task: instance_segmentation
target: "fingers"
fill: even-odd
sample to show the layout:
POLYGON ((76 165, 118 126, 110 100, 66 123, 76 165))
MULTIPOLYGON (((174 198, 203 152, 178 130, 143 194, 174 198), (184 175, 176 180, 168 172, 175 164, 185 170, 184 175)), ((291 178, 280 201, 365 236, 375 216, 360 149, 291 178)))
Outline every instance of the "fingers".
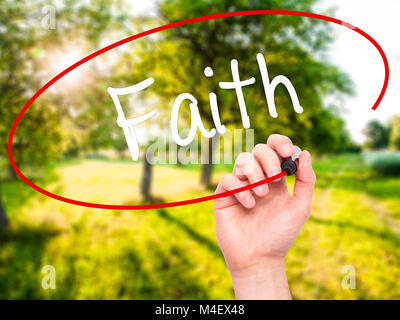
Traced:
MULTIPOLYGON (((242 204, 245 208, 249 208, 249 209, 254 207, 256 203, 254 196, 250 190, 246 190, 241 192, 236 193, 226 198, 216 199, 214 203, 216 208, 223 206, 227 206, 231 205, 236 201, 231 201, 235 199, 242 204), (217 201, 221 199, 223 201, 217 201)), ((215 193, 217 194, 222 192, 229 191, 248 185, 248 183, 239 179, 238 177, 232 174, 228 174, 223 177, 217 188, 215 193)))
MULTIPOLYGON (((221 181, 217 188, 216 193, 220 193, 225 191, 229 191, 261 181, 267 177, 271 177, 281 173, 281 160, 292 156, 294 152, 294 148, 292 142, 288 137, 277 134, 273 134, 268 139, 267 144, 257 144, 251 153, 241 153, 236 160, 233 173, 225 176, 221 181)), ((291 200, 293 204, 302 206, 307 209, 311 209, 311 203, 313 190, 315 182, 315 176, 311 164, 311 157, 309 153, 305 151, 300 154, 294 193, 291 200)), ((220 208, 240 203, 246 208, 253 208, 256 204, 256 200, 255 195, 259 197, 263 197, 270 193, 274 195, 278 195, 283 191, 288 193, 285 181, 282 177, 269 184, 264 184, 251 190, 247 190, 222 198, 216 199, 214 206, 220 208)))
MULTIPOLYGON (((253 154, 255 158, 261 166, 263 170, 267 175, 269 177, 271 177, 280 173, 281 171, 280 160, 278 156, 275 151, 265 144, 259 144, 255 146, 253 150, 253 154)), ((276 180, 273 181, 278 181, 282 179, 280 178, 276 180)))
POLYGON ((300 155, 298 165, 298 169, 295 176, 296 177, 293 195, 292 200, 296 207, 304 209, 304 212, 309 215, 311 213, 312 197, 316 180, 316 177, 312 167, 312 161, 310 153, 307 151, 302 151, 300 155))
POLYGON ((271 135, 270 135, 267 141, 267 145, 273 150, 281 157, 283 158, 287 158, 292 156, 294 152, 293 144, 291 140, 287 137, 282 135, 277 134, 273 134, 271 135))
MULTIPOLYGON (((251 153, 246 152, 239 154, 236 160, 234 169, 233 174, 242 180, 248 180, 250 184, 255 183, 266 178, 260 166, 254 157, 251 153)), ((268 188, 267 184, 263 184, 253 189, 254 192, 257 196, 261 197, 265 196, 268 192, 268 188)))

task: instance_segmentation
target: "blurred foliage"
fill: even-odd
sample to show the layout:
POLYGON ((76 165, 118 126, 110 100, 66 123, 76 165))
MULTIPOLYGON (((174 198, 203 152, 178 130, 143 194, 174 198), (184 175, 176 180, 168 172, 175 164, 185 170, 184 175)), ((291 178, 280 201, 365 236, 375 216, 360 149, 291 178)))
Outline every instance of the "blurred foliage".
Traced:
MULTIPOLYGON (((258 15, 233 17, 189 24, 165 31, 143 44, 139 54, 144 58, 137 63, 132 63, 129 73, 128 83, 136 83, 150 76, 154 77, 156 82, 151 88, 159 95, 159 106, 171 107, 174 97, 183 92, 191 93, 198 101, 199 110, 206 127, 210 128, 213 124, 208 98, 209 91, 217 94, 222 123, 232 127, 241 128, 241 119, 235 92, 218 88, 218 81, 231 81, 230 60, 234 58, 238 60, 241 79, 256 78, 255 84, 243 89, 251 124, 251 128, 255 129, 256 143, 265 141, 265 137, 271 133, 278 132, 289 136, 298 144, 320 153, 338 152, 353 146, 344 125, 335 108, 328 109, 323 103, 323 98, 330 94, 351 93, 351 83, 347 76, 328 62, 325 56, 326 50, 332 39, 333 30, 329 24, 323 21, 301 17, 278 15, 258 15), (294 112, 289 96, 283 86, 277 87, 275 97, 279 118, 275 119, 269 116, 268 109, 255 57, 258 52, 264 53, 271 80, 276 74, 284 74, 291 80, 298 94, 305 111, 300 115, 294 112), (215 75, 211 78, 206 78, 202 72, 206 66, 212 67, 215 75)), ((277 9, 303 11, 311 11, 316 1, 312 0, 292 1, 275 1, 271 0, 255 1, 208 1, 167 0, 159 2, 159 12, 163 23, 170 23, 185 19, 216 13, 234 11, 264 9, 277 9)), ((187 108, 182 108, 181 118, 186 119, 190 117, 187 108)))
MULTIPOLYGON (((36 38, 35 28, 24 21, 24 14, 35 11, 35 6, 29 1, 13 1, 1 0, 0 5, 0 89, 2 93, 0 97, 0 116, 1 120, 0 127, 0 156, 6 157, 7 151, 6 147, 8 135, 12 124, 18 113, 26 102, 29 94, 35 88, 32 73, 32 66, 28 65, 32 57, 28 49, 34 45, 36 38)), ((40 158, 44 159, 52 154, 53 148, 49 147, 55 142, 47 139, 37 146, 37 153, 42 155, 40 158)), ((15 137, 14 148, 24 147, 23 136, 29 134, 28 130, 15 137)), ((41 122, 47 116, 40 113, 37 113, 32 126, 37 126, 37 121, 41 122)), ((35 160, 40 160, 38 155, 35 160)))
POLYGON ((365 147, 369 149, 385 149, 389 148, 393 150, 400 150, 400 115, 395 115, 385 124, 377 120, 372 120, 368 122, 364 130, 364 134, 366 138, 365 147))
MULTIPOLYGON (((114 32, 121 30, 120 26, 126 17, 121 8, 121 1, 105 0, 90 2, 84 0, 59 2, 49 1, 25 1, 0 0, 0 154, 0 158, 6 158, 8 137, 12 124, 23 107, 31 96, 44 84, 43 79, 39 76, 43 65, 38 64, 38 56, 50 46, 62 48, 65 44, 69 45, 73 39, 82 37, 93 44, 98 45, 104 32, 107 28, 113 28, 114 32), (114 4, 114 10, 109 9, 114 4)), ((81 150, 82 143, 87 135, 93 135, 91 127, 85 132, 86 136, 82 138, 71 113, 71 106, 60 96, 49 98, 41 98, 30 107, 22 121, 24 125, 19 125, 14 133, 13 144, 13 155, 17 164, 25 163, 42 166, 47 162, 58 158, 65 152, 69 155, 77 155, 81 150)), ((2 194, 0 189, 0 227, 9 225, 2 204, 2 194)), ((98 139, 90 139, 90 144, 95 148, 102 143, 102 136, 98 139)), ((9 168, 12 177, 16 177, 14 170, 9 168)), ((92 107, 97 107, 101 101, 97 101, 92 107)), ((104 121, 97 124, 97 129, 105 122, 104 121)), ((50 75, 46 74, 46 81, 50 75)))
POLYGON ((390 134, 389 145, 392 149, 396 150, 400 150, 400 115, 397 115, 393 117, 389 123, 390 129, 390 134))
MULTIPOLYGON (((2 120, 0 124, 0 156, 6 157, 7 152, 6 147, 8 135, 12 124, 19 112, 32 94, 39 89, 43 80, 36 76, 41 67, 36 63, 38 52, 48 44, 60 46, 74 38, 83 37, 94 44, 98 43, 103 32, 108 28, 116 28, 125 18, 125 14, 116 10, 108 10, 112 4, 118 9, 122 1, 103 0, 94 2, 80 1, 66 1, 62 3, 55 4, 51 1, 18 1, 0 0, 0 86, 2 94, 0 98, 0 116, 2 120), (56 29, 50 29, 43 26, 42 9, 49 5, 56 9, 56 29)), ((53 99, 39 99, 29 110, 23 120, 23 125, 18 126, 13 141, 14 154, 17 161, 25 161, 32 164, 37 163, 43 163, 59 157, 62 151, 72 147, 76 144, 77 138, 69 124, 75 120, 68 119, 70 104, 64 103, 58 96, 53 99), (72 146, 68 146, 68 140, 72 140, 72 146)), ((99 141, 92 141, 95 146, 99 141)))
POLYGON ((366 138, 365 146, 370 149, 383 149, 388 147, 390 132, 390 128, 386 126, 377 120, 370 120, 367 124, 364 130, 364 134, 366 138))
POLYGON ((381 174, 388 176, 400 176, 400 152, 391 152, 388 151, 384 152, 367 153, 363 156, 369 168, 381 174))
MULTIPOLYGON (((142 29, 208 14, 252 9, 281 9, 311 11, 316 0, 269 0, 199 1, 167 0, 159 2, 160 18, 132 18, 124 8, 123 1, 101 0, 97 1, 71 0, 56 3, 57 26, 55 30, 42 28, 39 14, 44 5, 53 5, 53 1, 0 0, 0 176, 2 180, 2 196, 12 227, 0 233, 0 299, 52 298, 63 299, 86 298, 151 298, 220 299, 233 298, 231 279, 216 241, 211 202, 165 210, 140 212, 102 211, 68 205, 43 197, 21 181, 7 178, 7 141, 12 122, 27 101, 43 84, 43 79, 34 75, 42 68, 37 63, 38 55, 51 45, 62 49, 76 38, 84 38, 90 48, 99 48, 107 31, 133 34, 142 29), (41 268, 47 264, 55 265, 57 272, 57 291, 41 289, 41 268)), ((319 153, 359 151, 350 139, 337 108, 325 106, 322 99, 328 95, 351 93, 351 83, 347 76, 327 61, 325 54, 334 32, 328 23, 313 19, 288 16, 246 16, 196 23, 157 34, 123 52, 119 63, 114 66, 112 77, 98 69, 92 70, 97 84, 78 92, 40 98, 27 112, 16 132, 13 148, 17 161, 23 163, 23 172, 39 185, 55 193, 92 202, 139 203, 141 164, 127 161, 65 159, 50 165, 46 163, 61 156, 76 157, 87 151, 115 148, 121 154, 126 148, 126 142, 121 129, 115 125, 115 111, 106 92, 107 86, 128 86, 151 76, 156 79, 154 95, 144 92, 160 113, 159 125, 165 126, 173 99, 181 92, 190 92, 198 99, 200 111, 207 126, 212 126, 208 100, 208 92, 216 91, 222 120, 230 129, 242 126, 234 92, 219 89, 218 81, 231 81, 229 60, 238 59, 241 78, 256 77, 256 84, 243 89, 252 127, 256 130, 256 142, 264 142, 269 133, 277 132, 291 136, 295 143, 319 153), (255 57, 257 52, 264 53, 271 78, 282 73, 292 81, 304 108, 304 114, 295 114, 285 89, 277 87, 276 98, 279 120, 269 116, 255 57), (206 65, 213 68, 215 76, 207 80, 202 73, 206 65)), ((368 154, 364 161, 360 155, 329 156, 315 160, 314 165, 318 178, 312 217, 301 232, 287 259, 288 276, 293 296, 298 299, 391 299, 400 297, 398 282, 400 275, 400 179, 393 176, 399 172, 399 155, 393 154, 368 154), (351 264, 357 269, 357 290, 341 290, 342 266, 351 264), (393 177, 381 177, 382 171, 393 177)), ((153 196, 166 201, 204 196, 206 192, 198 186, 199 166, 155 166, 153 196)), ((372 124, 367 131, 371 148, 391 147, 399 149, 399 117, 394 117, 389 129, 379 123, 372 124)), ((227 164, 218 168, 214 182, 232 168, 227 164)), ((149 129, 148 135, 157 135, 157 131, 149 129)), ((293 187, 293 178, 288 178, 289 187, 293 187)))
MULTIPOLYGON (((322 98, 326 95, 339 92, 350 93, 350 80, 334 66, 328 63, 324 57, 327 46, 332 40, 332 30, 328 23, 298 16, 247 16, 215 20, 183 26, 149 37, 121 54, 120 61, 107 74, 97 68, 91 71, 97 81, 88 88, 81 88, 79 94, 68 93, 51 97, 43 96, 31 106, 15 134, 13 149, 17 162, 35 163, 42 164, 62 155, 77 156, 83 152, 112 148, 121 153, 125 150, 123 132, 115 124, 115 111, 110 104, 110 99, 105 90, 108 85, 125 86, 138 82, 151 75, 155 77, 157 83, 152 86, 151 99, 161 115, 158 120, 161 127, 167 127, 172 99, 182 92, 191 92, 198 100, 202 117, 208 127, 212 123, 207 93, 216 91, 222 120, 229 128, 238 127, 241 121, 234 92, 218 89, 218 80, 227 81, 231 79, 229 60, 235 58, 239 60, 239 68, 243 79, 254 75, 258 81, 250 88, 244 88, 245 97, 251 121, 251 127, 255 129, 257 142, 263 142, 268 133, 277 132, 288 135, 304 147, 320 152, 342 152, 354 147, 336 109, 323 107, 322 98), (264 52, 271 77, 279 73, 287 75, 295 86, 305 110, 302 115, 295 114, 291 107, 291 103, 285 88, 277 87, 276 94, 279 120, 269 117, 255 57, 256 52, 264 52), (204 66, 212 66, 215 76, 207 80, 203 74, 204 66)), ((103 0, 92 3, 85 1, 66 1, 55 4, 56 14, 56 30, 43 28, 40 18, 41 9, 47 5, 55 5, 48 1, 35 2, 1 0, 1 54, 0 83, 3 94, 0 98, 0 115, 2 119, 0 126, 1 156, 6 157, 7 138, 12 123, 27 100, 43 83, 43 79, 36 75, 42 67, 37 61, 42 52, 55 47, 63 48, 78 38, 90 43, 87 47, 99 46, 108 33, 123 35, 136 32, 145 25, 149 27, 211 13, 252 9, 284 9, 311 11, 315 0, 289 1, 215 1, 211 7, 209 1, 159 1, 158 6, 160 18, 134 17, 124 9, 126 4, 123 0, 103 0)), ((149 140, 158 135, 148 128, 149 140)), ((187 110, 183 110, 183 120, 188 118, 187 110)))

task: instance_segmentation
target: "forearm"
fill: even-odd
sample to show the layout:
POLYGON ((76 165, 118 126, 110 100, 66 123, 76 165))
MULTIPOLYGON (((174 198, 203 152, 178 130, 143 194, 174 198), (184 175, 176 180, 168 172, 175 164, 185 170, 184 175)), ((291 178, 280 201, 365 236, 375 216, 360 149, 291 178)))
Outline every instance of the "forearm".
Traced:
POLYGON ((290 300, 291 296, 285 271, 284 260, 266 260, 247 270, 238 272, 231 272, 236 299, 283 300, 290 300))

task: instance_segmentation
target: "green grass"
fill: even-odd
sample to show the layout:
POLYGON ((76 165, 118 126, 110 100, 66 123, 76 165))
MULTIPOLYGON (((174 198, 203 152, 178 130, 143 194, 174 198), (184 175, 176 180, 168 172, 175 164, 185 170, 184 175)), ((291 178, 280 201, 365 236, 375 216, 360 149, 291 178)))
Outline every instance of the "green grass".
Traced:
MULTIPOLYGON (((0 235, 0 298, 117 299, 229 299, 234 297, 229 273, 226 267, 215 237, 212 202, 162 210, 138 211, 105 211, 73 206, 44 197, 19 181, 5 181, 2 186, 4 200, 13 228, 0 235), (56 268, 57 290, 45 290, 41 288, 42 277, 41 268, 48 263, 56 268)), ((400 298, 400 289, 397 285, 400 271, 400 178, 383 178, 368 169, 358 155, 345 155, 316 160, 314 164, 317 180, 312 216, 306 224, 288 255, 286 263, 289 283, 295 299, 381 299, 400 298), (342 268, 347 265, 355 266, 356 273, 356 290, 342 289, 342 268)), ((141 172, 141 165, 122 161, 86 160, 70 161, 52 166, 46 180, 38 176, 35 181, 40 185, 60 194, 82 200, 122 204, 133 204, 139 201, 138 183, 141 172)), ((196 186, 200 172, 176 167, 156 166, 153 194, 165 201, 180 200, 212 193, 196 186)), ((216 171, 215 182, 225 173, 221 169, 216 171)), ((288 178, 291 187, 294 178, 288 178)))

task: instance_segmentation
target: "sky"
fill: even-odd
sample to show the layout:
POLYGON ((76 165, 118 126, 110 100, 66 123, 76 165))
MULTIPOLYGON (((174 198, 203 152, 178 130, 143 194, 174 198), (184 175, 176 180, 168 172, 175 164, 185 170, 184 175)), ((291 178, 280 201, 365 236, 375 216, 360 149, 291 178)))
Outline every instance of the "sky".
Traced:
MULTIPOLYGON (((400 43, 398 33, 400 29, 400 20, 398 16, 400 9, 400 0, 383 0, 378 2, 371 0, 350 0, 344 1, 324 0, 319 7, 323 8, 336 7, 333 17, 352 24, 366 32, 378 42, 386 54, 389 64, 389 82, 387 91, 380 105, 375 112, 370 109, 376 100, 383 85, 384 73, 384 68, 382 60, 376 48, 360 35, 345 27, 340 26, 334 27, 337 32, 337 38, 329 54, 333 63, 349 74, 356 87, 356 91, 353 97, 344 99, 343 107, 348 111, 342 115, 345 119, 347 127, 355 141, 360 142, 364 140, 362 131, 368 121, 375 119, 386 122, 395 114, 400 115, 400 43)), ((320 13, 317 6, 315 13, 320 13)))
MULTIPOLYGON (((382 0, 378 2, 374 0, 323 0, 315 8, 314 13, 323 13, 326 9, 334 8, 333 17, 353 25, 366 32, 376 40, 383 49, 389 62, 390 73, 388 89, 380 105, 376 111, 370 110, 378 96, 383 84, 384 74, 384 66, 380 55, 373 45, 365 38, 346 27, 338 25, 333 26, 337 38, 331 46, 329 53, 330 62, 338 66, 349 75, 355 85, 355 94, 336 103, 344 110, 341 116, 346 120, 346 125, 353 139, 359 143, 364 142, 363 129, 369 120, 376 119, 385 122, 389 121, 393 115, 400 114, 400 43, 398 33, 400 29, 400 20, 398 16, 400 9, 400 0, 382 0)), ((133 2, 133 8, 136 13, 149 13, 154 14, 155 0, 133 2)))

